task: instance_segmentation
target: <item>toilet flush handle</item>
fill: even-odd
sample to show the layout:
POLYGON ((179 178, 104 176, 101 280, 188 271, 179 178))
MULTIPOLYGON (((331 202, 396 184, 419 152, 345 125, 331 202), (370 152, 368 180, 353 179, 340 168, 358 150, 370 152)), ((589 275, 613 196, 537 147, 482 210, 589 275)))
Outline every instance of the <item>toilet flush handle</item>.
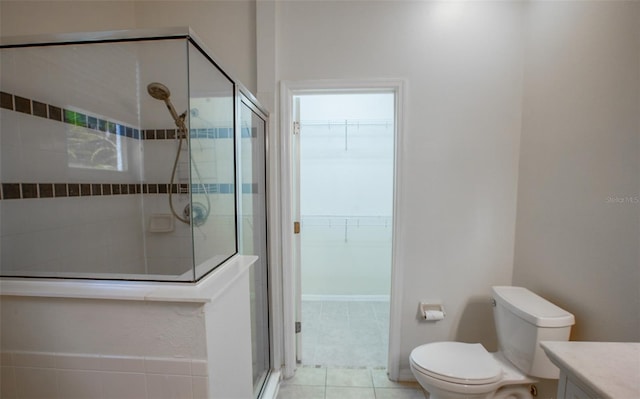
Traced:
POLYGON ((494 298, 491 298, 491 303, 492 307, 496 307, 496 302, 494 298))

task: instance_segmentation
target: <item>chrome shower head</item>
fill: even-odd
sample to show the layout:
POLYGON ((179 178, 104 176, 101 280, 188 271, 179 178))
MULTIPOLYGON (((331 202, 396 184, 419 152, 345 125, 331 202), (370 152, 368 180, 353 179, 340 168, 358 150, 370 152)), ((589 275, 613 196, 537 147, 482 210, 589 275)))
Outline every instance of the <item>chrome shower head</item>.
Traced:
POLYGON ((170 90, 163 84, 156 82, 148 84, 147 89, 150 96, 158 100, 165 101, 169 99, 170 95, 170 90))
POLYGON ((170 90, 164 85, 157 82, 153 82, 147 85, 148 94, 155 99, 159 100, 164 102, 168 110, 172 116, 175 122, 175 125, 181 130, 184 135, 187 131, 184 121, 186 117, 186 111, 182 115, 178 115, 169 99, 170 95, 170 90))

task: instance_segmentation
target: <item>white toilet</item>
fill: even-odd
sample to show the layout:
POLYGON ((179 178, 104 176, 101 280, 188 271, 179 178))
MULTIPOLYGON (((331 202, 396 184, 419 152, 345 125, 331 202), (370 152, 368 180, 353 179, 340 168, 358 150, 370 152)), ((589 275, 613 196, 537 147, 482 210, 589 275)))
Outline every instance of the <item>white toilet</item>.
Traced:
POLYGON ((539 345, 539 341, 568 341, 571 327, 575 322, 573 315, 524 288, 507 286, 492 287, 493 309, 499 347, 498 353, 490 353, 480 344, 472 344, 457 342, 438 342, 421 345, 412 351, 410 357, 410 367, 417 380, 424 389, 430 393, 430 399, 476 398, 489 399, 517 399, 532 398, 529 385, 535 382, 536 378, 557 379, 560 371, 550 362, 539 345))

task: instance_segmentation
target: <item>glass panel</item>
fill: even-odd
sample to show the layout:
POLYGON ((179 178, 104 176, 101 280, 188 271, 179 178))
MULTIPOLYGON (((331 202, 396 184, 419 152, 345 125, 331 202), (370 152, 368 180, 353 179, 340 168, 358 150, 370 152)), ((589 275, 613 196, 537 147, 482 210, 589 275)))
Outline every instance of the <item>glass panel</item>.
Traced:
POLYGON ((194 281, 236 252, 234 145, 234 84, 186 38, 174 38, 1 48, 0 61, 0 273, 7 276, 177 281, 194 281))
POLYGON ((269 348, 268 282, 267 255, 266 196, 265 169, 265 132, 266 125, 264 120, 243 103, 240 110, 240 180, 241 184, 240 211, 240 228, 239 253, 249 255, 258 255, 258 260, 250 270, 252 340, 254 396, 258 396, 270 367, 269 348))
POLYGON ((191 158, 191 201, 190 214, 194 246, 195 278, 198 279, 231 256, 236 253, 236 226, 234 120, 234 87, 232 82, 224 75, 194 46, 189 43, 189 89, 190 99, 188 120, 190 129, 189 142, 191 158))
POLYGON ((188 151, 182 127, 176 121, 175 115, 182 115, 188 108, 188 86, 187 41, 183 39, 175 40, 175 48, 170 52, 156 52, 154 46, 141 46, 138 50, 139 67, 138 71, 140 83, 141 124, 144 138, 142 180, 147 183, 146 190, 142 192, 144 218, 143 222, 145 251, 148 273, 155 275, 180 276, 171 280, 193 281, 193 260, 191 228, 182 212, 188 205, 190 199, 188 193, 179 191, 180 184, 188 185, 188 151))
POLYGON ((4 190, 1 209, 1 269, 3 275, 158 280, 182 280, 193 278, 182 274, 193 265, 191 251, 179 254, 182 247, 191 247, 191 238, 187 236, 182 244, 166 244, 175 233, 151 233, 148 222, 151 213, 160 212, 159 203, 165 203, 168 178, 165 156, 158 156, 165 146, 172 145, 164 140, 145 140, 146 129, 166 128, 166 109, 147 94, 147 79, 159 80, 175 89, 171 99, 186 106, 187 69, 185 40, 167 40, 82 44, 2 49, 0 86, 2 91, 1 178, 4 190), (172 59, 170 67, 164 62, 172 59))

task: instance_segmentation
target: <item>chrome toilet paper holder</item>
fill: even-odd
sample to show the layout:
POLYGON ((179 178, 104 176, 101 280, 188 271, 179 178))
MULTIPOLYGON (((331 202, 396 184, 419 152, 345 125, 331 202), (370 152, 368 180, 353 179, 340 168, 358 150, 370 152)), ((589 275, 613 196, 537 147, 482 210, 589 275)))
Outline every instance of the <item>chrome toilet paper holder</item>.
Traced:
POLYGON ((438 321, 442 320, 446 317, 446 313, 442 304, 421 302, 419 305, 419 310, 422 320, 427 321, 438 321))

